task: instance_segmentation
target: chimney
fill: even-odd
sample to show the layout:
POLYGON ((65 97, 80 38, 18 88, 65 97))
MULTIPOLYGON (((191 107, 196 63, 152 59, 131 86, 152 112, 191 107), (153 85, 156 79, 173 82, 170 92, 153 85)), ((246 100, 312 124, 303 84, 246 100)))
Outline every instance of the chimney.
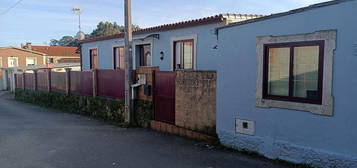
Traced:
POLYGON ((25 46, 26 48, 24 49, 32 50, 32 43, 31 42, 27 42, 25 46))

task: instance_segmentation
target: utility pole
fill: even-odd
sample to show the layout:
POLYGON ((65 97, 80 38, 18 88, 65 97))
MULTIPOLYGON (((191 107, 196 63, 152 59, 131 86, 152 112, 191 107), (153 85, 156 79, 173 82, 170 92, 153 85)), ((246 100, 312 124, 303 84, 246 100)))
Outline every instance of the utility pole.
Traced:
POLYGON ((132 81, 132 30, 131 9, 131 0, 124 0, 124 4, 125 8, 124 12, 125 18, 125 121, 130 124, 132 123, 133 119, 133 108, 132 93, 131 89, 132 81))

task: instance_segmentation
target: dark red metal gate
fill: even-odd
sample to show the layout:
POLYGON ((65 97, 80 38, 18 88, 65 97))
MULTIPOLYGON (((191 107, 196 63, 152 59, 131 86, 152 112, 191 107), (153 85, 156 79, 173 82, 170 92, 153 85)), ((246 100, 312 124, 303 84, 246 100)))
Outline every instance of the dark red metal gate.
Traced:
POLYGON ((155 74, 154 78, 155 82, 154 94, 155 112, 155 120, 172 124, 175 124, 175 84, 176 72, 172 72, 156 71, 155 74))

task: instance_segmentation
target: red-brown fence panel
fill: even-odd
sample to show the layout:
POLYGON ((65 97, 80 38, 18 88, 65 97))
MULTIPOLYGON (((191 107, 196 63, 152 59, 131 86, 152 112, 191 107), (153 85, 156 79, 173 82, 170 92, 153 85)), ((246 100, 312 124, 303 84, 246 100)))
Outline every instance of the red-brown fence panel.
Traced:
POLYGON ((123 70, 98 70, 97 79, 97 88, 98 96, 111 98, 118 99, 122 99, 124 98, 125 84, 125 74, 123 70))
POLYGON ((48 88, 48 73, 46 72, 37 72, 37 88, 41 90, 47 90, 48 88))
POLYGON ((54 91, 62 92, 66 92, 66 73, 64 72, 51 72, 51 89, 54 91))
POLYGON ((16 76, 16 88, 23 88, 23 75, 21 74, 15 74, 16 76))
POLYGON ((175 124, 175 97, 176 82, 175 84, 176 78, 176 73, 175 71, 171 72, 160 71, 156 71, 155 74, 155 83, 154 94, 155 112, 154 114, 155 120, 168 123, 175 124))
POLYGON ((30 89, 34 89, 34 87, 35 77, 33 73, 25 73, 25 88, 30 89))
POLYGON ((72 93, 89 96, 93 95, 93 72, 83 71, 84 72, 75 71, 71 71, 70 74, 70 92, 72 93))

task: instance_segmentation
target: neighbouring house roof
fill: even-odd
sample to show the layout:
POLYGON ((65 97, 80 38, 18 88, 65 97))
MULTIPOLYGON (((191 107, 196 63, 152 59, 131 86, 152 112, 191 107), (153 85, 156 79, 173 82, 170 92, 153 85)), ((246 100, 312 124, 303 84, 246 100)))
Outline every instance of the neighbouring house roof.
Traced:
POLYGON ((42 55, 40 56, 45 56, 46 54, 41 52, 30 50, 25 49, 11 46, 9 47, 0 47, 0 50, 5 49, 14 49, 19 50, 25 52, 29 52, 35 54, 42 55))
MULTIPOLYGON (((209 24, 216 23, 223 23, 228 24, 228 23, 240 21, 254 18, 261 17, 264 15, 243 14, 221 14, 213 16, 207 17, 192 20, 179 22, 175 23, 161 25, 142 29, 134 30, 132 34, 137 35, 144 34, 154 32, 165 31, 177 29, 190 27, 209 24)), ((117 38, 122 38, 124 37, 124 33, 118 33, 118 34, 107 36, 92 38, 90 38, 80 41, 80 43, 85 43, 97 41, 106 40, 117 38)))
POLYGON ((305 7, 299 8, 285 12, 273 14, 267 16, 259 17, 252 19, 247 20, 239 22, 232 23, 218 28, 216 29, 223 29, 225 28, 237 26, 252 23, 262 21, 270 19, 275 18, 281 17, 294 14, 299 13, 306 11, 315 9, 328 6, 335 5, 342 3, 352 1, 356 1, 354 0, 331 0, 333 1, 329 1, 315 4, 305 7))
POLYGON ((80 62, 80 58, 62 58, 58 60, 58 63, 73 63, 80 62))
POLYGON ((31 46, 32 50, 35 51, 39 52, 44 53, 49 56, 67 56, 80 57, 79 53, 77 52, 78 48, 77 47, 73 47, 57 46, 31 46))

